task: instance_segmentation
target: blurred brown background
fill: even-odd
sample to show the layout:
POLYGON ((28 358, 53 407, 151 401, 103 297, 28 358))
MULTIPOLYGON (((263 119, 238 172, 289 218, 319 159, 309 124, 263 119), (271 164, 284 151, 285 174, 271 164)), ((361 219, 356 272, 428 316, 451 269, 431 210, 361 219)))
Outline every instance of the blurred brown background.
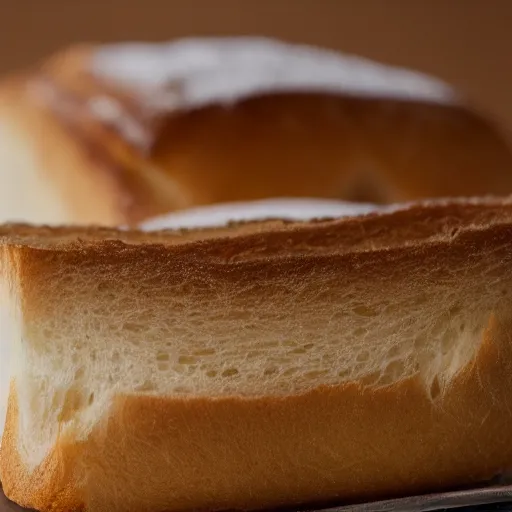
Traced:
POLYGON ((512 0, 89 0, 4 0, 0 5, 0 73, 27 65, 65 45, 77 41, 161 40, 188 35, 230 35, 247 34, 275 36, 289 40, 326 46, 376 59, 388 63, 416 68, 443 78, 463 90, 512 135, 512 0))

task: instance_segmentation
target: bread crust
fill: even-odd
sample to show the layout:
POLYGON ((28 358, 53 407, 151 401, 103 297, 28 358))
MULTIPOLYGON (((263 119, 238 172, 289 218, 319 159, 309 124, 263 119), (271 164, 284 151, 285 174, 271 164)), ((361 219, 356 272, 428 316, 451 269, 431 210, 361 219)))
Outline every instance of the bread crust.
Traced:
POLYGON ((281 256, 287 252, 296 253, 311 251, 315 253, 330 250, 336 253, 356 252, 360 250, 375 250, 408 244, 429 242, 433 239, 448 242, 461 231, 471 229, 479 230, 512 222, 512 196, 505 198, 488 196, 475 198, 430 200, 399 205, 352 217, 311 219, 307 221, 294 221, 277 219, 231 222, 224 226, 189 229, 164 229, 147 232, 135 229, 123 229, 93 226, 38 226, 16 223, 0 224, 0 243, 39 248, 51 246, 65 251, 81 246, 99 246, 106 241, 122 242, 127 244, 180 245, 198 242, 211 253, 226 251, 231 246, 235 254, 250 253, 250 259, 257 259, 261 251, 257 245, 264 245, 267 252, 281 256))
POLYGON ((52 294, 52 275, 78 271, 96 278, 111 274, 114 293, 123 282, 136 283, 134 290, 150 307, 155 283, 162 289, 180 282, 193 288, 192 299, 206 300, 224 289, 234 293, 250 289, 254 297, 265 296, 274 279, 289 286, 288 293, 301 293, 297 283, 316 283, 323 293, 334 293, 350 282, 379 283, 391 294, 393 284, 410 283, 426 291, 458 270, 468 279, 497 287, 495 305, 488 313, 486 329, 475 357, 457 373, 446 389, 431 395, 417 375, 380 388, 357 381, 284 396, 230 396, 196 397, 118 396, 87 439, 77 443, 72 434, 59 438, 52 452, 36 471, 29 474, 17 450, 18 400, 15 381, 11 389, 8 418, 0 453, 0 474, 7 497, 25 506, 55 512, 79 510, 143 511, 252 509, 334 502, 350 502, 419 493, 479 483, 512 468, 512 357, 510 300, 505 294, 512 283, 512 220, 507 202, 489 202, 416 206, 390 214, 371 214, 362 218, 308 223, 262 223, 234 226, 229 237, 224 230, 201 232, 202 240, 190 233, 177 234, 65 228, 3 227, 0 236, 5 249, 16 255, 18 287, 23 291, 22 305, 25 321, 59 313, 49 307, 40 290, 52 294), (374 248, 364 244, 355 232, 376 234, 374 248), (425 224, 422 236, 413 226, 425 224))
MULTIPOLYGON (((3 113, 6 123, 15 125, 29 147, 41 145, 34 127, 34 118, 45 134, 44 147, 36 151, 37 172, 42 172, 58 185, 71 169, 83 185, 62 189, 64 200, 79 205, 76 212, 62 222, 98 223, 104 225, 133 224, 162 213, 204 204, 284 196, 331 198, 386 203, 432 197, 512 193, 512 152, 496 127, 468 105, 385 98, 329 92, 282 92, 255 94, 229 105, 215 104, 192 108, 180 104, 180 82, 170 83, 157 90, 131 88, 93 73, 91 62, 101 47, 84 45, 61 52, 18 79, 14 91, 16 98, 3 113), (173 106, 147 101, 167 95, 171 90, 178 99, 173 106), (46 164, 44 154, 52 154, 53 165, 46 164)), ((10 183, 6 174, 5 187, 10 183)))

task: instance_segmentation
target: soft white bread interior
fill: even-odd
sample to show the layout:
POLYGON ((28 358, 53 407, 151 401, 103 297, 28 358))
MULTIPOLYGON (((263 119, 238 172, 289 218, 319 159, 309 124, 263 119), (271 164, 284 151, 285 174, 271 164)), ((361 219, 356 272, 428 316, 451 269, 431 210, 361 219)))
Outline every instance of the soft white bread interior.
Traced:
POLYGON ((491 200, 422 204, 346 219, 291 223, 275 220, 184 232, 153 232, 8 225, 0 228, 2 281, 4 317, 1 343, 12 346, 8 411, 0 454, 0 476, 7 496, 25 506, 43 510, 160 511, 252 509, 357 500, 414 493, 483 481, 512 468, 512 251, 512 202, 491 200))
POLYGON ((439 197, 512 193, 512 154, 510 145, 498 127, 470 101, 439 80, 417 73, 330 51, 258 38, 210 38, 179 40, 164 44, 74 46, 0 84, 0 221, 118 225, 133 224, 170 211, 224 202, 256 200, 271 197, 310 197, 384 203, 439 197))

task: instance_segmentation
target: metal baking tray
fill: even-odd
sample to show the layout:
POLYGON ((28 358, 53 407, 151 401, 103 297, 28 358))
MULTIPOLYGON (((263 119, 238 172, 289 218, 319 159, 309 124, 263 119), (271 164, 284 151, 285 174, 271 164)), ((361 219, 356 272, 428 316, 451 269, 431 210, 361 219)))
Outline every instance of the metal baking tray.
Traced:
MULTIPOLYGON (((500 511, 512 512, 512 485, 495 485, 475 489, 440 493, 408 497, 362 504, 334 507, 312 510, 307 510, 304 512, 427 512, 451 510, 457 510, 457 512, 484 512, 500 511)), ((0 493, 0 512, 27 512, 27 510, 9 501, 1 491, 0 493)))

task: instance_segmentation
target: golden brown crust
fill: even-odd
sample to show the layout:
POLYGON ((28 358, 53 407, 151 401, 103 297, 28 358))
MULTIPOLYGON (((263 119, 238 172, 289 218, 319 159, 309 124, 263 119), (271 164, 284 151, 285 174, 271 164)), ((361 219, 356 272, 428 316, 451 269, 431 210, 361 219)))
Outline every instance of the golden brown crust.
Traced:
POLYGON ((100 230, 95 240, 93 230, 4 227, 1 240, 19 255, 19 286, 23 291, 24 315, 55 315, 40 290, 52 295, 52 275, 78 271, 91 276, 113 276, 114 282, 136 283, 146 306, 157 300, 149 292, 152 285, 171 290, 171 284, 206 282, 196 293, 204 299, 217 294, 222 284, 234 292, 252 287, 256 295, 277 277, 287 284, 310 281, 343 287, 345 282, 380 283, 385 290, 404 285, 427 289, 457 270, 470 281, 496 287, 496 305, 489 313, 489 322, 477 355, 434 400, 415 376, 381 388, 354 382, 290 396, 197 398, 118 396, 109 411, 83 445, 63 438, 34 474, 28 475, 16 450, 17 420, 17 395, 13 387, 0 460, 1 476, 7 496, 23 504, 57 512, 74 510, 143 511, 246 509, 331 501, 353 501, 437 490, 481 482, 512 467, 512 355, 510 302, 501 292, 512 286, 512 223, 509 204, 496 202, 493 207, 467 204, 419 207, 387 215, 371 215, 365 218, 290 226, 273 224, 256 233, 244 233, 244 226, 232 228, 238 236, 222 236, 175 244, 177 235, 161 233, 154 235, 100 230), (388 229, 375 246, 362 249, 356 231, 376 233, 388 229), (427 226, 421 237, 406 223, 427 226), (268 250, 262 258, 252 251, 257 243, 268 250), (291 248, 282 248, 286 239, 292 239, 291 248))
MULTIPOLYGON (((45 147, 62 156, 53 167, 45 170, 49 175, 78 167, 83 179, 96 185, 98 193, 84 191, 84 198, 97 197, 96 205, 105 204, 113 211, 97 214, 85 203, 76 220, 83 223, 96 222, 108 225, 124 222, 132 224, 161 213, 197 205, 283 196, 336 198, 384 203, 429 197, 512 193, 512 155, 504 139, 492 125, 466 106, 362 97, 352 95, 284 93, 251 97, 230 106, 212 105, 195 109, 157 108, 147 102, 148 91, 132 90, 123 84, 105 81, 90 72, 90 61, 98 47, 84 46, 70 49, 50 59, 23 79, 19 87, 20 107, 10 113, 29 139, 34 136, 31 120, 36 112, 42 124, 57 125, 45 141, 45 147), (75 147, 79 154, 72 160, 66 156, 69 147, 75 147)), ((179 84, 166 84, 165 91, 153 91, 152 95, 162 94, 171 88, 179 93, 179 84)), ((63 192, 73 199, 82 195, 79 187, 63 192)))
POLYGON ((130 244, 178 245, 195 242, 200 242, 203 249, 208 248, 210 253, 222 251, 229 252, 229 247, 238 254, 246 253, 252 259, 271 254, 282 256, 287 253, 298 254, 302 251, 316 253, 331 251, 343 253, 387 248, 437 239, 449 242, 461 230, 486 228, 493 225, 506 224, 512 221, 512 198, 488 198, 428 201, 401 205, 392 208, 362 215, 337 219, 315 219, 308 221, 291 221, 272 219, 260 221, 234 222, 218 227, 144 232, 139 230, 80 226, 68 226, 54 227, 17 224, 0 224, 0 242, 5 244, 38 247, 44 248, 48 246, 61 249, 95 245, 108 240, 130 244))
POLYGON ((1 456, 0 471, 3 489, 7 497, 24 507, 37 510, 78 512, 84 509, 84 500, 76 479, 76 473, 70 470, 74 464, 73 460, 80 457, 80 447, 73 446, 61 439, 58 447, 34 472, 29 474, 17 450, 18 404, 17 406, 15 382, 13 382, 10 389, 8 412, 0 452, 1 456), (53 475, 51 482, 47 480, 49 475, 53 475))

